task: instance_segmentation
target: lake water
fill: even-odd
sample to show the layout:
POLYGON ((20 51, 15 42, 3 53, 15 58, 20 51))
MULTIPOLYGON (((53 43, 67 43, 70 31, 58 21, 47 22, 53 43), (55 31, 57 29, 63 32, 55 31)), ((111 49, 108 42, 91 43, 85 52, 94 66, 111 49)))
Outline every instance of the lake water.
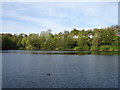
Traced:
POLYGON ((96 54, 94 51, 93 53, 89 52, 68 51, 34 51, 14 50, 4 50, 6 51, 1 51, 2 55, 2 87, 5 88, 117 88, 118 86, 118 55, 114 54, 110 54, 106 55, 102 54, 96 54))

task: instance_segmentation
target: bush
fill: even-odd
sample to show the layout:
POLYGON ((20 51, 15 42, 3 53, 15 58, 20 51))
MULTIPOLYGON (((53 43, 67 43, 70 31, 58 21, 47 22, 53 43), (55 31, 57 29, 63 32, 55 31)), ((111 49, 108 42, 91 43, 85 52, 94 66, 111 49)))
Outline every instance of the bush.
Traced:
POLYGON ((114 42, 113 41, 112 46, 118 46, 118 42, 114 42))
POLYGON ((85 51, 87 51, 91 48, 87 45, 85 45, 84 48, 85 51))
POLYGON ((86 44, 83 48, 79 46, 76 47, 72 50, 81 51, 87 51, 91 48, 87 45, 86 44))
POLYGON ((93 51, 98 51, 99 49, 100 48, 96 46, 92 46, 91 49, 93 51))
POLYGON ((108 45, 104 45, 100 47, 100 51, 110 51, 110 46, 108 45))
POLYGON ((78 50, 76 51, 82 50, 82 48, 78 46, 73 49, 74 50, 78 50))
POLYGON ((62 49, 58 47, 58 48, 53 49, 57 51, 60 50, 62 49))
POLYGON ((120 50, 120 47, 116 46, 110 46, 109 52, 110 51, 116 51, 120 50))

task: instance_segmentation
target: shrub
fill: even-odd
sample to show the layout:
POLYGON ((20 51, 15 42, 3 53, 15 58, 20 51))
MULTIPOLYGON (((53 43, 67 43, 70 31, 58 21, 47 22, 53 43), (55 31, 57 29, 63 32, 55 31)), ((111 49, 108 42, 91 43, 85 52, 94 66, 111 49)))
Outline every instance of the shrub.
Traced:
POLYGON ((98 51, 99 49, 100 48, 96 46, 92 46, 91 49, 93 51, 98 51))
POLYGON ((78 46, 73 49, 74 50, 78 50, 78 51, 82 49, 82 48, 78 46))
POLYGON ((62 49, 58 47, 58 48, 53 49, 55 50, 58 51, 56 50, 60 50, 62 49))
POLYGON ((109 52, 110 51, 118 51, 120 48, 117 46, 110 46, 109 52))
POLYGON ((86 51, 87 51, 91 48, 87 45, 85 45, 83 49, 86 51))
POLYGON ((101 46, 99 51, 110 51, 110 46, 108 45, 105 45, 101 46))
POLYGON ((118 46, 118 42, 114 42, 113 41, 112 46, 118 46))

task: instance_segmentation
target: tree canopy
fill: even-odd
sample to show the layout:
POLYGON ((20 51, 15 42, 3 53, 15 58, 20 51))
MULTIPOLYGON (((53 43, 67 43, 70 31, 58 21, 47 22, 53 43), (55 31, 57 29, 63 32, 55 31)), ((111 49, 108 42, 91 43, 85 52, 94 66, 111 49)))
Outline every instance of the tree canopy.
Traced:
POLYGON ((83 50, 87 50, 106 51, 116 51, 120 50, 119 47, 120 43, 119 38, 120 40, 120 35, 117 33, 120 32, 120 26, 115 25, 117 26, 113 26, 106 28, 99 29, 87 30, 76 30, 76 28, 74 28, 71 32, 67 31, 61 32, 57 34, 53 35, 51 32, 51 29, 44 31, 39 34, 37 34, 33 33, 28 35, 23 33, 19 34, 20 35, 15 34, 13 35, 8 33, 4 34, 5 33, 0 34, 0 38, 2 38, 2 40, 0 40, 2 43, 2 50, 36 50, 83 50), (74 36, 79 36, 75 38, 74 37, 74 36), (89 36, 92 35, 92 37, 89 36))

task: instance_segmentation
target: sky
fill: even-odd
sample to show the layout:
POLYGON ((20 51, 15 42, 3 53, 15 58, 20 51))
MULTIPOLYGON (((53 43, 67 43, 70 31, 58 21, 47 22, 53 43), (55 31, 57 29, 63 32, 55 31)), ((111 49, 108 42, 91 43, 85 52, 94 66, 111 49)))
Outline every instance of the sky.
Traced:
POLYGON ((24 33, 28 34, 33 33, 39 33, 46 30, 51 29, 53 34, 65 31, 65 30, 70 31, 74 29, 75 28, 80 30, 85 29, 99 28, 103 28, 118 24, 118 3, 116 2, 30 2, 3 2, 2 5, 2 12, 0 9, 0 17, 2 17, 2 22, 0 19, 0 23, 2 23, 2 30, 3 33, 24 33))

